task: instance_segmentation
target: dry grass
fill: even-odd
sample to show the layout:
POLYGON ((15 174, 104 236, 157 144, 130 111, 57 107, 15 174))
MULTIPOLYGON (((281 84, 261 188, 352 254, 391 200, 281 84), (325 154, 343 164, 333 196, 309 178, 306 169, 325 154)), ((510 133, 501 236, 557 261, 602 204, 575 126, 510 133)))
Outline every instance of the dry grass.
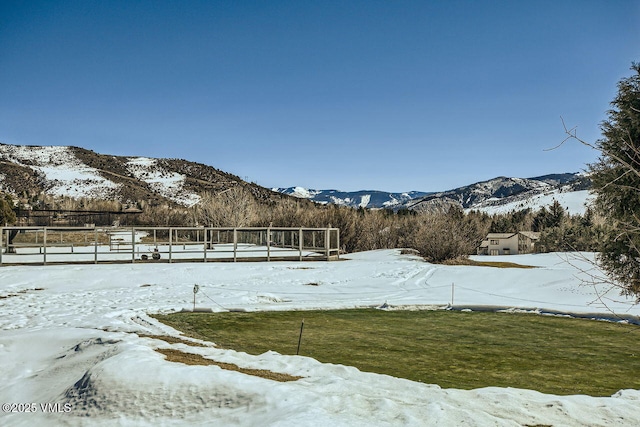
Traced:
POLYGON ((188 353, 173 349, 156 349, 156 351, 166 356, 166 359, 171 362, 182 363, 189 365, 194 365, 207 366, 214 365, 227 370, 236 371, 245 374, 267 379, 282 382, 295 381, 303 377, 293 376, 288 374, 278 373, 267 370, 244 368, 242 368, 234 364, 220 362, 205 358, 200 355, 188 353))
POLYGON ((193 341, 184 340, 184 339, 177 337, 162 335, 155 335, 137 334, 141 338, 148 338, 161 340, 170 344, 178 344, 176 343, 185 344, 190 346, 203 347, 209 347, 208 345, 193 341))
MULTIPOLYGON (((92 230, 84 230, 80 231, 47 231, 47 243, 52 244, 58 244, 65 243, 78 245, 89 244, 94 244, 96 239, 96 233, 92 230)), ((21 244, 42 244, 44 237, 42 232, 29 231, 22 233, 18 233, 12 243, 21 244)), ((99 244, 109 244, 109 236, 103 232, 99 232, 97 235, 97 240, 99 244)))
POLYGON ((474 260, 467 258, 455 258, 457 259, 448 260, 441 263, 444 265, 455 265, 476 266, 483 267, 506 268, 520 268, 524 269, 539 268, 537 267, 528 265, 524 265, 510 262, 484 261, 480 261, 474 260))

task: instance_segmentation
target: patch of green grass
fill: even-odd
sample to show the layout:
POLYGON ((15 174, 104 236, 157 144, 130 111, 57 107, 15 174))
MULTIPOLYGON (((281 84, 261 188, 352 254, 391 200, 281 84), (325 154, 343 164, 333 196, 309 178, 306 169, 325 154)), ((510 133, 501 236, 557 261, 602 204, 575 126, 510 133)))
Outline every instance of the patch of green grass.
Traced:
POLYGON ((371 309, 350 310, 232 313, 180 313, 154 316, 159 320, 193 337, 213 342, 222 347, 255 354, 271 350, 284 354, 296 354, 301 322, 305 318, 300 354, 325 362, 355 366, 361 370, 380 373, 450 388, 470 389, 488 386, 526 388, 554 394, 586 394, 596 396, 608 396, 623 388, 640 389, 640 328, 636 326, 586 320, 522 314, 436 311, 386 311, 371 309))

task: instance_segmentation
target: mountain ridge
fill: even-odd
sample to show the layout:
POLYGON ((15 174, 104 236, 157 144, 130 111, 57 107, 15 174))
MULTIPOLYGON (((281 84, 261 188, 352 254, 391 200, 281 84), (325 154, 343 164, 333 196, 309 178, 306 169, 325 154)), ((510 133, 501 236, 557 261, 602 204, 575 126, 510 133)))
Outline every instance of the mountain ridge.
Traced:
POLYGON ((478 210, 494 213, 544 206, 558 200, 564 205, 572 205, 570 213, 580 213, 591 196, 588 191, 591 185, 588 176, 580 173, 549 174, 531 178, 498 177, 450 190, 437 192, 413 191, 395 193, 375 190, 364 190, 349 192, 334 190, 314 190, 298 187, 268 189, 208 165, 181 159, 168 159, 139 156, 117 156, 97 153, 80 147, 66 146, 35 146, 0 144, 0 190, 27 198, 36 197, 40 194, 78 198, 98 198, 130 203, 142 201, 152 205, 194 206, 205 192, 220 192, 239 185, 250 191, 257 200, 272 201, 291 196, 324 204, 380 209, 426 211, 442 211, 454 206, 467 210, 478 210))
POLYGON ((299 187, 277 188, 272 189, 295 197, 304 198, 323 204, 331 203, 341 205, 356 207, 383 208, 396 210, 405 209, 420 211, 442 211, 454 206, 466 210, 478 210, 492 213, 505 210, 500 208, 508 205, 514 209, 532 207, 549 204, 556 199, 563 200, 572 205, 571 213, 582 213, 591 196, 588 191, 591 187, 590 180, 585 174, 575 173, 548 174, 530 178, 517 178, 501 176, 450 190, 437 192, 427 192, 417 191, 397 193, 364 190, 352 192, 344 192, 336 190, 318 190, 299 187), (532 199, 538 199, 539 203, 526 203, 532 199))
POLYGON ((35 146, 0 144, 0 190, 31 198, 43 193, 53 196, 65 196, 75 198, 97 198, 118 200, 124 202, 144 201, 153 205, 165 204, 180 206, 192 206, 199 202, 202 192, 218 192, 240 185, 250 191, 256 199, 264 201, 279 199, 288 196, 277 193, 253 183, 249 183, 234 175, 204 164, 178 159, 168 159, 137 156, 117 156, 97 153, 80 147, 66 146, 35 146))

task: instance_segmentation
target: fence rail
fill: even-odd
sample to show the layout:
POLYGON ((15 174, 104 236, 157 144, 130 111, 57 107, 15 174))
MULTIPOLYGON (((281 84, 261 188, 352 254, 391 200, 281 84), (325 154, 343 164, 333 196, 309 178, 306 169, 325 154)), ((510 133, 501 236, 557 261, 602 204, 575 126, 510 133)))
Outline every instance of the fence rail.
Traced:
POLYGON ((186 262, 306 260, 339 260, 340 237, 338 228, 248 227, 244 228, 190 227, 46 227, 24 226, 20 227, 0 227, 0 266, 5 265, 69 263, 160 262, 186 262))

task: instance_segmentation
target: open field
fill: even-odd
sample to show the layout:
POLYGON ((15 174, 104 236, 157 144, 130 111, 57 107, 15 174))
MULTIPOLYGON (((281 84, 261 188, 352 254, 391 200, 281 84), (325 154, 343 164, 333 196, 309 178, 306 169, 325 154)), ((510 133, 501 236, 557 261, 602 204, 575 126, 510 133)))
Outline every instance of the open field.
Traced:
POLYGON ((0 424, 15 426, 152 426, 222 425, 227 426, 439 426, 621 426, 640 425, 640 395, 635 354, 624 351, 638 344, 632 331, 625 348, 603 338, 637 327, 606 322, 554 319, 563 325, 605 325, 614 329, 612 333, 586 335, 588 342, 580 352, 570 353, 565 348, 574 336, 585 335, 575 326, 562 331, 533 324, 544 316, 502 314, 494 318, 488 313, 421 312, 424 317, 393 331, 407 309, 446 308, 456 293, 454 306, 482 311, 501 307, 517 311, 548 312, 640 322, 640 308, 611 289, 584 285, 580 278, 592 255, 551 254, 476 258, 481 261, 537 266, 531 269, 430 264, 396 249, 349 254, 340 262, 145 263, 26 266, 3 266, 0 274, 0 402, 18 405, 27 402, 53 402, 70 407, 70 413, 19 412, 0 413, 0 424), (180 332, 150 316, 149 312, 169 315, 195 306, 215 312, 244 311, 232 314, 265 343, 274 328, 256 324, 253 316, 290 315, 291 319, 281 322, 284 347, 280 353, 258 349, 249 354, 232 341, 215 338, 220 347, 182 336, 180 332), (599 381, 600 361, 591 361, 598 349, 607 347, 608 364, 625 362, 617 367, 629 382, 601 385, 598 397, 586 395, 586 389, 574 379, 584 377, 583 372, 556 371, 561 389, 556 395, 535 391, 536 374, 514 373, 502 383, 512 385, 523 378, 519 387, 475 387, 475 379, 500 384, 485 372, 504 373, 503 365, 524 363, 531 358, 538 364, 558 359, 566 366, 575 365, 599 381), (354 363, 362 354, 379 352, 381 346, 400 349, 380 364, 388 368, 403 364, 420 375, 428 365, 419 363, 423 352, 438 350, 432 360, 449 379, 430 374, 416 381, 368 372, 378 370, 354 363), (311 317, 311 310, 329 312, 356 308, 370 322, 374 332, 351 335, 344 345, 328 332, 348 331, 348 319, 330 318, 323 323, 311 317), (450 386, 482 356, 474 348, 483 347, 500 365, 478 365, 483 369, 457 388, 450 386), (321 349, 343 351, 341 364, 325 363, 313 345, 324 337, 332 342, 321 349), (527 322, 522 347, 509 357, 505 337, 518 338, 516 323, 520 317, 527 322), (299 357, 294 355, 303 315, 306 323, 299 357), (415 360, 398 363, 399 357, 414 350, 415 360), (483 329, 474 330, 484 318, 489 322, 483 329), (387 344, 369 342, 387 336, 387 344), (559 353, 549 355, 546 345, 554 347, 559 353), (457 358, 449 357, 445 351, 459 351, 457 358))
POLYGON ((595 396, 608 396, 623 388, 640 388, 640 326, 526 314, 435 311, 390 311, 363 309, 347 310, 241 313, 181 313, 154 316, 159 320, 194 337, 213 342, 223 347, 258 355, 270 350, 283 354, 296 354, 301 319, 305 321, 300 354, 312 357, 323 362, 350 365, 365 371, 381 373, 449 388, 469 389, 491 386, 526 388, 554 394, 587 394, 595 396))

